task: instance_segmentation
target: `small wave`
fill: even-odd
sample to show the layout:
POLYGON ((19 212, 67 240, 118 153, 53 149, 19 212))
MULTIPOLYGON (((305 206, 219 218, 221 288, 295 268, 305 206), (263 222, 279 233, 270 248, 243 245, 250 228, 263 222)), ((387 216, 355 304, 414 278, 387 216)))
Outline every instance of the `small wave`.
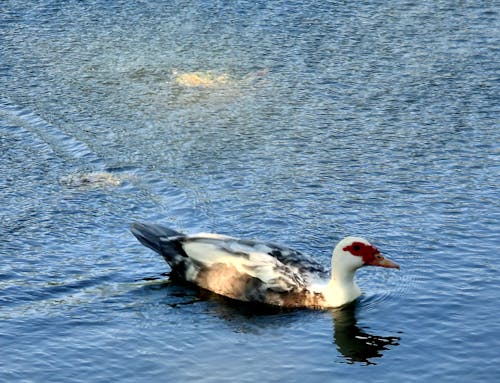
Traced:
POLYGON ((358 279, 360 286, 364 293, 361 300, 361 306, 368 310, 371 310, 385 302, 389 302, 397 300, 401 297, 406 296, 414 283, 414 274, 409 270, 403 269, 391 272, 386 270, 371 269, 362 273, 358 279))
POLYGON ((94 153, 90 149, 85 143, 77 140, 73 137, 67 134, 59 128, 49 123, 43 119, 34 112, 26 108, 20 106, 4 98, 0 98, 0 111, 19 126, 29 131, 47 143, 52 151, 66 158, 79 159, 83 159, 86 163, 104 166, 100 158, 94 153))

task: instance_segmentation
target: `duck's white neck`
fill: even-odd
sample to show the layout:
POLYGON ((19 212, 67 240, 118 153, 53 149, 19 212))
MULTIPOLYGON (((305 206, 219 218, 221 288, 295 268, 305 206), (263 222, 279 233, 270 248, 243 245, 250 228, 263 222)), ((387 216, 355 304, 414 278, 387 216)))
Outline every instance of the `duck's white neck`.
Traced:
POLYGON ((335 264, 335 260, 332 263, 332 276, 323 294, 324 294, 326 302, 329 307, 337 307, 353 301, 361 295, 361 291, 354 279, 356 269, 341 267, 344 265, 335 264))

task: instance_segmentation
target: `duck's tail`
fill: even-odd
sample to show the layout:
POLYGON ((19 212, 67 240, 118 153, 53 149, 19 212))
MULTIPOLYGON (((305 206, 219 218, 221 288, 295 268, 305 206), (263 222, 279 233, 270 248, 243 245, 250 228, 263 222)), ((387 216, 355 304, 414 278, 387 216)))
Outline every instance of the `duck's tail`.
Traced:
POLYGON ((170 237, 174 237, 183 236, 183 234, 172 229, 156 224, 133 222, 130 229, 132 233, 142 244, 159 253, 162 254, 161 239, 165 239, 170 237))

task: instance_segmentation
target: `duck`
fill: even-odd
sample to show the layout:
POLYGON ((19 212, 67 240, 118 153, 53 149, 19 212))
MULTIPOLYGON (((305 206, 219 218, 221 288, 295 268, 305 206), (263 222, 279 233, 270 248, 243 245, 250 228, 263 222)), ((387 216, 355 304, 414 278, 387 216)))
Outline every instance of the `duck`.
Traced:
POLYGON ((376 247, 364 238, 350 235, 338 242, 333 251, 331 261, 331 271, 311 256, 283 246, 255 240, 237 238, 220 234, 210 233, 185 234, 159 224, 134 222, 130 229, 139 242, 161 255, 170 266, 170 276, 234 300, 290 308, 328 309, 343 306, 357 300, 362 293, 355 280, 355 273, 360 267, 373 266, 396 269, 401 268, 396 262, 382 255, 376 247))

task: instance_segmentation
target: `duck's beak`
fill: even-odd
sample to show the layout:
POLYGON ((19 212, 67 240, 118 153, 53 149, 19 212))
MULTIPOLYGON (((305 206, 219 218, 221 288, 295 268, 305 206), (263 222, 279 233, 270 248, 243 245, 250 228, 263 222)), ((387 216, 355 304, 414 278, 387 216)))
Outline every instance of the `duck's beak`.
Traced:
POLYGON ((390 259, 385 257, 381 254, 377 252, 372 260, 366 263, 366 265, 376 266, 380 267, 389 268, 393 268, 400 269, 400 265, 390 259))

